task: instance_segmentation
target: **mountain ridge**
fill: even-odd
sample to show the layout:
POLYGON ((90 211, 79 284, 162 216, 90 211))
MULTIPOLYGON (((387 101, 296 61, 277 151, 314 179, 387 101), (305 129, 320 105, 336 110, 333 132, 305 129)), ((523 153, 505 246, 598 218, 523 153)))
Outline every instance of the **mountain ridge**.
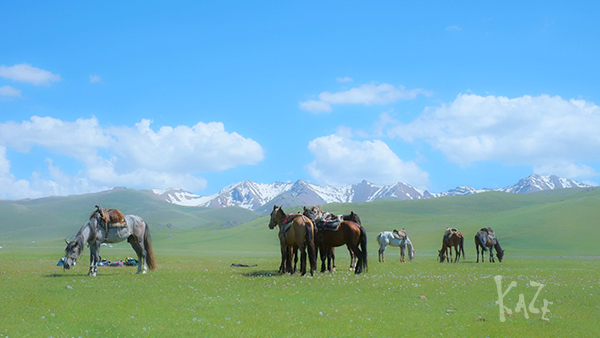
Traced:
POLYGON ((542 176, 533 174, 512 185, 498 189, 478 189, 467 186, 461 186, 439 193, 434 193, 416 188, 406 183, 398 182, 394 184, 379 186, 365 180, 359 183, 343 187, 323 186, 302 180, 291 182, 257 183, 247 180, 232 184, 215 194, 204 196, 193 194, 181 189, 170 189, 164 190, 152 189, 153 193, 167 202, 184 206, 190 206, 214 208, 220 208, 235 206, 255 211, 278 201, 286 206, 291 200, 306 205, 316 205, 332 203, 354 203, 369 202, 379 200, 411 200, 437 198, 448 196, 462 196, 491 191, 497 191, 520 194, 546 190, 578 187, 584 188, 593 186, 553 175, 542 176))

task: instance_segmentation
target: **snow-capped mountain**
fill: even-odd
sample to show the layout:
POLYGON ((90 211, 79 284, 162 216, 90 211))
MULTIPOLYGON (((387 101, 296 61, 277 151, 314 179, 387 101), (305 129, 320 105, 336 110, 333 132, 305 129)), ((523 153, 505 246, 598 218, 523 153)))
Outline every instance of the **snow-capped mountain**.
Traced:
POLYGON ((590 187, 589 185, 553 175, 545 176, 536 175, 534 174, 522 179, 516 184, 497 190, 512 193, 526 193, 547 190, 578 187, 590 187))
POLYGON ((405 183, 397 183, 392 185, 378 186, 364 180, 358 184, 342 187, 322 186, 300 180, 293 182, 277 182, 268 184, 256 183, 248 180, 233 184, 222 189, 219 193, 208 196, 199 196, 180 189, 152 190, 158 197, 170 203, 186 206, 195 206, 217 208, 236 206, 252 210, 256 210, 268 204, 282 204, 287 206, 308 205, 317 205, 331 203, 350 203, 369 202, 377 200, 410 200, 434 198, 448 196, 461 196, 495 190, 510 193, 525 193, 545 190, 576 187, 591 187, 588 185, 552 175, 548 176, 532 175, 521 180, 517 184, 499 189, 477 189, 467 186, 460 186, 450 190, 435 194, 411 186, 405 183))

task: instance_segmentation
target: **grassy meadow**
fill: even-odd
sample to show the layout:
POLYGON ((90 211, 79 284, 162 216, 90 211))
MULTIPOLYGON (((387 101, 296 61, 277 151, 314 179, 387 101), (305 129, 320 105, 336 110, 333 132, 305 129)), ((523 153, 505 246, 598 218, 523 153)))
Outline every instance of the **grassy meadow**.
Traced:
MULTIPOLYGON (((34 232, 21 232, 13 227, 5 227, 7 235, 0 239, 0 337, 171 336, 223 336, 240 337, 323 336, 327 337, 356 336, 390 337, 395 336, 472 336, 476 337, 555 336, 598 337, 600 333, 596 320, 600 314, 600 262, 597 245, 600 234, 600 190, 569 190, 559 192, 521 195, 490 193, 471 196, 407 202, 386 201, 348 205, 327 205, 326 209, 336 213, 348 213, 351 209, 359 214, 368 233, 369 271, 357 276, 347 270, 349 257, 345 248, 337 249, 337 272, 304 276, 276 275, 280 260, 276 231, 267 229, 267 217, 263 216, 237 226, 216 227, 210 222, 198 223, 200 211, 193 213, 193 221, 172 222, 171 228, 139 211, 151 226, 158 269, 145 275, 136 275, 134 267, 101 267, 96 278, 86 277, 90 252, 87 248, 75 268, 67 271, 55 265, 64 252, 64 238, 77 230, 80 225, 72 225, 66 234, 64 228, 52 238, 48 229, 36 237, 34 232), (413 263, 399 263, 399 248, 387 248, 386 263, 378 263, 375 239, 378 231, 405 228, 418 253, 413 263), (473 235, 482 226, 492 226, 507 253, 504 263, 476 263, 473 235), (449 226, 458 227, 466 236, 466 260, 456 264, 438 263, 435 258, 444 229, 449 226), (502 275, 502 293, 507 292, 510 282, 518 282, 503 298, 505 306, 514 312, 501 322, 495 277, 502 275), (515 312, 521 293, 525 305, 541 310, 546 299, 549 313, 533 313, 528 309, 515 312), (232 263, 253 265, 257 267, 231 267, 232 263), (545 284, 539 291, 531 282, 545 284)), ((135 255, 127 242, 101 248, 101 256, 112 261, 135 255)))

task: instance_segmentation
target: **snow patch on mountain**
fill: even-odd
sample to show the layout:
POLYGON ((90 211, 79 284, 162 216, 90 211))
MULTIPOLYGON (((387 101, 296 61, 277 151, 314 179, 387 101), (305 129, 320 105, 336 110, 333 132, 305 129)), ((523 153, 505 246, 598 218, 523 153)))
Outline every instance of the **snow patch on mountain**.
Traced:
POLYGON ((218 193, 207 196, 200 196, 181 189, 152 189, 153 193, 167 202, 184 206, 190 206, 220 208, 232 206, 236 206, 252 210, 256 210, 275 200, 287 200, 282 196, 291 196, 291 200, 308 205, 315 205, 331 203, 350 203, 369 202, 377 200, 412 200, 425 199, 449 196, 461 196, 491 191, 500 191, 510 193, 526 193, 545 190, 578 187, 592 187, 589 185, 553 175, 546 176, 532 175, 510 186, 499 189, 478 189, 467 186, 460 186, 450 190, 435 194, 401 182, 391 185, 379 186, 365 180, 357 184, 343 187, 323 186, 300 180, 294 182, 256 183, 248 180, 232 184, 224 188, 218 193))

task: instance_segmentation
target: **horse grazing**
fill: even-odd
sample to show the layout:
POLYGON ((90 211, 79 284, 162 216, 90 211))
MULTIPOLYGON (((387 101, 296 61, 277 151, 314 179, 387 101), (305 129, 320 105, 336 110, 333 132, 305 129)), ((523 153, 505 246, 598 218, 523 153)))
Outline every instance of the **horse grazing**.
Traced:
POLYGON ((90 248, 90 264, 88 276, 97 276, 97 264, 100 260, 99 251, 101 243, 117 243, 126 240, 130 243, 138 257, 138 269, 137 273, 147 273, 147 268, 154 270, 156 266, 149 227, 141 217, 133 215, 123 216, 117 209, 105 209, 96 205, 96 210, 91 214, 89 219, 77 233, 74 240, 67 242, 67 246, 65 250, 66 256, 64 264, 64 268, 68 269, 75 263, 79 256, 83 251, 86 241, 90 248))
POLYGON ((292 257, 295 251, 295 247, 301 251, 301 274, 306 275, 306 261, 307 255, 306 250, 308 247, 308 254, 310 265, 310 274, 313 276, 316 264, 314 238, 314 226, 311 220, 304 216, 299 214, 292 214, 286 215, 282 208, 275 205, 270 216, 269 228, 272 229, 279 225, 279 235, 282 259, 279 271, 280 275, 287 272, 293 273, 292 262, 292 257))
POLYGON ((439 261, 442 262, 445 260, 448 262, 452 260, 452 248, 454 247, 455 251, 455 255, 454 262, 458 262, 460 257, 461 251, 464 259, 465 258, 464 249, 464 238, 463 234, 454 228, 448 228, 445 233, 443 239, 443 243, 442 248, 439 252, 439 261), (448 256, 448 249, 450 250, 450 254, 448 256), (450 260, 447 259, 450 258, 450 260))
POLYGON ((488 227, 489 228, 482 228, 475 236, 475 241, 477 253, 477 263, 479 263, 479 247, 481 247, 481 256, 482 264, 484 261, 484 253, 489 247, 490 253, 490 262, 495 262, 493 255, 493 250, 496 249, 496 255, 499 261, 502 262, 504 254, 504 250, 502 249, 498 240, 496 237, 495 233, 492 229, 488 227))
MULTIPOLYGON (((317 250, 320 254, 322 263, 321 268, 321 272, 325 272, 325 260, 327 260, 327 271, 335 271, 336 267, 335 260, 335 246, 330 246, 327 250, 324 240, 326 235, 331 235, 325 231, 336 231, 339 227, 342 221, 351 221, 361 226, 360 217, 352 211, 349 215, 336 216, 328 212, 323 212, 320 206, 314 206, 310 208, 304 207, 303 215, 309 217, 316 227, 315 244, 317 250)), ((350 271, 356 271, 357 256, 351 248, 351 245, 346 243, 347 248, 350 254, 350 271)))
POLYGON ((407 249, 410 262, 413 262, 414 257, 416 252, 412 244, 406 233, 403 228, 403 230, 399 231, 394 230, 393 232, 389 231, 383 231, 377 235, 377 241, 379 245, 379 262, 385 262, 384 253, 385 250, 388 245, 393 246, 400 247, 401 252, 400 255, 401 259, 401 263, 405 263, 405 253, 407 249))

